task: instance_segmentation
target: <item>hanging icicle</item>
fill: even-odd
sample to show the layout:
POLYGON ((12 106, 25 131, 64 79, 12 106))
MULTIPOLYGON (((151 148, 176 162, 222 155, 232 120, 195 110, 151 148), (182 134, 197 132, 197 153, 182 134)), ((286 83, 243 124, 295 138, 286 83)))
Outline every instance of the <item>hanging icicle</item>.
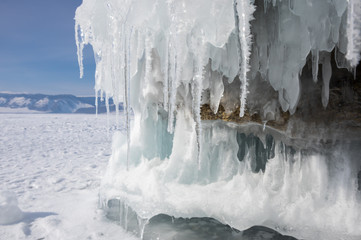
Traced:
POLYGON ((236 31, 239 39, 240 69, 239 76, 241 84, 240 103, 240 117, 243 117, 244 115, 248 90, 248 84, 247 73, 250 69, 249 65, 249 61, 251 48, 251 38, 252 38, 250 30, 250 22, 253 18, 254 7, 249 0, 234 0, 234 8, 236 31))
POLYGON ((361 56, 360 57, 361 49, 361 1, 359 0, 348 0, 347 19, 347 34, 348 44, 347 49, 346 58, 350 63, 351 67, 356 67, 360 60, 361 56))

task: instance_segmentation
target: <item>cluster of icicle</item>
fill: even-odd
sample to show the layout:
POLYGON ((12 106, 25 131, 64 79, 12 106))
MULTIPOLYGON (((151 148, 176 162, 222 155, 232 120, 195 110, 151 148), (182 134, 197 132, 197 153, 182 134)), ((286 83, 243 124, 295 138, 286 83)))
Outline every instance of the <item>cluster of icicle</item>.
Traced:
POLYGON ((311 0, 266 0, 262 1, 246 0, 182 1, 160 0, 156 1, 142 0, 112 1, 85 0, 77 10, 75 30, 81 76, 83 75, 82 52, 85 44, 92 44, 96 61, 95 92, 105 97, 106 102, 111 96, 116 104, 124 101, 127 106, 130 101, 129 94, 134 91, 148 91, 147 87, 155 82, 160 83, 163 90, 161 99, 155 99, 168 113, 168 131, 172 133, 177 100, 177 90, 180 85, 190 85, 194 118, 199 123, 199 108, 202 92, 213 87, 211 81, 218 82, 219 89, 210 98, 212 110, 217 111, 224 89, 222 77, 226 77, 231 84, 237 75, 240 82, 239 98, 240 116, 244 115, 249 84, 256 74, 249 76, 248 72, 259 73, 279 94, 279 102, 284 111, 290 110, 292 114, 296 109, 299 97, 299 75, 306 62, 307 54, 312 54, 314 80, 317 81, 318 65, 322 64, 325 73, 323 78, 324 90, 323 104, 327 107, 328 97, 328 86, 331 75, 329 54, 335 47, 338 53, 347 59, 346 64, 340 62, 339 67, 355 68, 360 59, 361 43, 361 2, 356 0, 321 1, 311 0), (140 73, 140 65, 144 62, 146 66, 143 76, 144 84, 136 89, 132 89, 131 82, 135 75, 140 73), (219 73, 220 77, 216 80, 206 77, 206 67, 210 60, 212 65, 210 71, 219 73), (252 22, 255 7, 265 9, 259 12, 265 17, 256 15, 256 19, 252 22), (250 20, 252 23, 252 33, 256 38, 252 47, 250 20))
MULTIPOLYGON (((186 108, 191 110, 196 127, 199 153, 201 130, 200 104, 208 103, 216 113, 221 102, 227 112, 235 111, 227 108, 227 102, 240 109, 240 117, 244 117, 245 109, 257 105, 262 105, 259 110, 261 115, 273 117, 280 107, 285 111, 295 112, 300 96, 300 75, 309 55, 312 55, 312 68, 314 81, 318 80, 318 66, 322 63, 322 76, 323 80, 322 103, 326 107, 328 103, 329 93, 329 84, 332 72, 330 61, 331 53, 335 48, 335 57, 339 67, 355 68, 360 59, 361 45, 361 2, 357 0, 322 1, 318 0, 179 0, 123 0, 84 0, 76 12, 75 33, 81 77, 83 73, 83 49, 86 44, 92 45, 96 62, 95 87, 96 95, 105 96, 106 104, 111 97, 117 105, 124 101, 127 118, 128 140, 130 135, 129 109, 144 119, 151 115, 149 106, 154 105, 160 106, 168 115, 168 132, 173 133, 177 109, 186 108), (274 100, 274 95, 264 92, 254 92, 250 95, 248 87, 261 81, 254 81, 257 77, 268 82, 278 95, 278 100, 274 100), (208 91, 209 97, 203 96, 208 91), (232 83, 239 81, 238 85, 232 83)), ((251 87, 256 90, 259 85, 251 87)))
MULTIPOLYGON (((254 39, 251 60, 251 68, 252 76, 256 76, 256 73, 260 73, 262 79, 267 81, 278 94, 278 102, 284 111, 289 111, 292 115, 296 110, 300 99, 300 81, 303 69, 310 57, 312 64, 312 76, 316 83, 320 77, 318 65, 322 65, 322 106, 327 107, 329 96, 329 85, 332 73, 331 63, 331 52, 334 51, 337 67, 352 70, 356 67, 360 59, 361 45, 361 23, 360 19, 361 13, 361 2, 356 0, 321 1, 315 0, 265 0, 263 1, 256 1, 257 9, 254 22, 252 22, 252 32, 254 39)), ((253 83, 251 78, 249 84, 253 83)), ((252 102, 252 98, 247 101, 252 102)))
MULTIPOLYGON (((238 35, 238 48, 233 50, 238 51, 238 60, 221 63, 211 70, 220 72, 232 82, 238 74, 242 83, 240 94, 241 110, 239 115, 243 116, 246 103, 247 87, 247 76, 251 44, 250 22, 254 8, 251 0, 236 0, 232 1, 216 0, 212 1, 204 0, 195 1, 185 0, 181 1, 163 0, 154 1, 148 0, 105 1, 95 0, 84 0, 82 5, 77 9, 75 31, 81 77, 83 75, 82 52, 85 45, 90 43, 93 48, 96 63, 95 84, 95 92, 107 101, 112 97, 116 105, 124 100, 127 117, 127 124, 129 128, 129 105, 137 115, 137 105, 145 106, 149 103, 162 104, 163 108, 168 114, 168 130, 171 134, 174 130, 175 113, 179 104, 187 105, 177 102, 177 88, 182 85, 191 90, 187 93, 191 98, 191 106, 194 120, 197 126, 197 136, 200 137, 201 126, 200 107, 203 88, 205 67, 210 59, 218 58, 233 31, 238 35), (140 94, 146 101, 141 103, 139 99, 131 100, 131 96, 140 94), (138 85, 132 81, 140 75, 142 79, 138 85), (162 88, 162 96, 154 89, 162 88), (218 53, 215 51, 210 49, 218 49, 218 53)), ((220 96, 217 105, 219 105, 220 96)))

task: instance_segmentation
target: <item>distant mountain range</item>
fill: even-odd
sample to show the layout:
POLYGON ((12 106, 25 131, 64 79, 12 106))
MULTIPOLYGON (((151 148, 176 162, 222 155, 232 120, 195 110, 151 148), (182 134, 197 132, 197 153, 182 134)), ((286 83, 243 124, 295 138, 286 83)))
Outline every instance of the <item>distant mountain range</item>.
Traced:
MULTIPOLYGON (((96 113, 95 101, 95 97, 79 97, 72 95, 55 95, 33 94, 0 93, 0 112, 6 112, 6 109, 12 110, 11 112, 18 110, 21 112, 21 110, 37 111, 41 112, 54 113, 96 113)), ((100 97, 98 100, 98 113, 105 113, 106 111, 105 101, 100 101, 100 97)), ((112 100, 110 98, 109 103, 110 112, 115 111, 115 106, 112 100)), ((120 110, 121 111, 124 109, 121 103, 120 110)))

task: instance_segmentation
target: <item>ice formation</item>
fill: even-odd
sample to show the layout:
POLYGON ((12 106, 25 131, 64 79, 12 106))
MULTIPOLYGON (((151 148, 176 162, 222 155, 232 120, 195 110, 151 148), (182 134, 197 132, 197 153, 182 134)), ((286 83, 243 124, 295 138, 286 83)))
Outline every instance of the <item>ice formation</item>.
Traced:
POLYGON ((326 123, 321 130, 314 125, 325 117, 318 109, 319 101, 326 110, 330 100, 330 82, 335 66, 356 72, 361 50, 361 3, 356 0, 200 0, 196 1, 184 0, 136 0, 116 1, 84 0, 76 12, 75 32, 81 77, 83 72, 82 51, 86 44, 92 45, 96 62, 95 91, 107 100, 111 97, 116 105, 125 102, 127 133, 125 137, 119 132, 113 138, 113 152, 101 192, 104 201, 114 198, 121 199, 124 205, 134 210, 141 223, 159 213, 185 217, 196 216, 212 217, 240 229, 261 224, 273 227, 281 226, 284 231, 294 231, 295 235, 303 237, 309 232, 319 232, 355 236, 360 236, 361 207, 360 193, 357 189, 357 176, 361 163, 354 154, 360 141, 357 135, 346 144, 326 123), (227 116, 237 112, 240 119, 257 115, 263 124, 251 123, 241 125, 219 121, 203 121, 201 108, 208 105, 215 115, 222 108, 227 116), (268 122, 285 120, 283 112, 288 112, 296 120, 281 132, 268 126, 268 122), (323 142, 331 141, 331 149, 323 142), (350 153, 343 153, 348 148, 350 153))

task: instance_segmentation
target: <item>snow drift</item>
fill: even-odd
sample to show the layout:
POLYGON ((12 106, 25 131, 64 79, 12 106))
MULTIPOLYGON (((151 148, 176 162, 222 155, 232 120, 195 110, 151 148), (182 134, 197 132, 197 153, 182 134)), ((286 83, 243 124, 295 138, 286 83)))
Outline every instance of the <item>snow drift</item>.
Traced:
POLYGON ((12 192, 6 191, 1 191, 0 194, 0 225, 4 225, 11 224, 21 221, 23 218, 23 212, 19 209, 16 195, 12 192))

